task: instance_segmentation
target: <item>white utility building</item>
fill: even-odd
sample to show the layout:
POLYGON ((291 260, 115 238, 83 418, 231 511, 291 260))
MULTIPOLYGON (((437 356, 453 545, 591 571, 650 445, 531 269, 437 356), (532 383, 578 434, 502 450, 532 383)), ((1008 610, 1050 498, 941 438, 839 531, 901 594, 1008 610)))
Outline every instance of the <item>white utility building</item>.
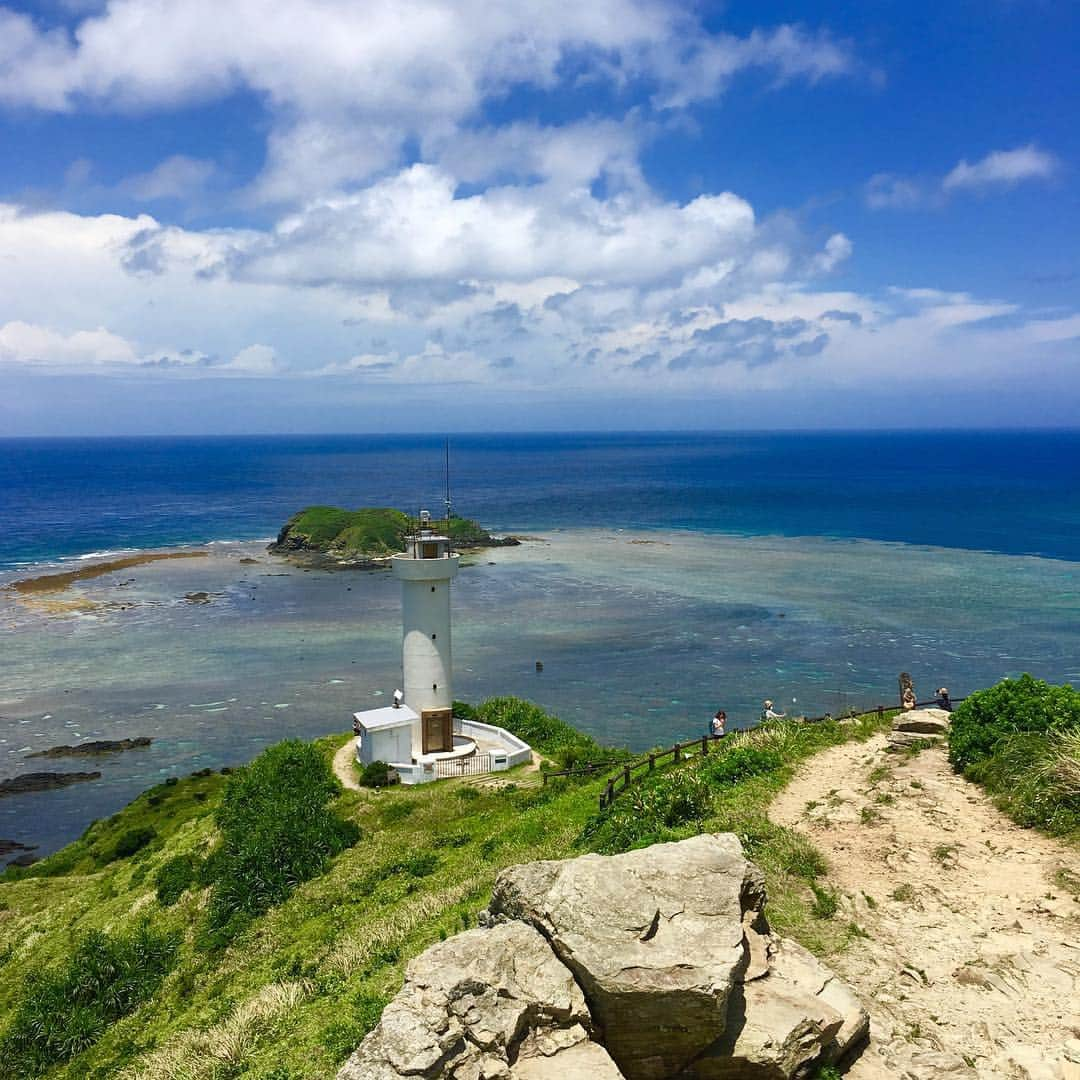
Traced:
POLYGON ((404 693, 395 692, 393 706, 353 714, 357 739, 356 760, 365 765, 379 760, 392 766, 403 783, 418 783, 443 777, 504 769, 531 759, 531 748, 504 729, 472 721, 454 721, 453 710, 450 586, 458 571, 459 555, 451 550, 450 537, 435 530, 427 512, 421 512, 419 522, 406 538, 405 551, 391 557, 392 570, 402 587, 403 639, 402 653, 404 693))

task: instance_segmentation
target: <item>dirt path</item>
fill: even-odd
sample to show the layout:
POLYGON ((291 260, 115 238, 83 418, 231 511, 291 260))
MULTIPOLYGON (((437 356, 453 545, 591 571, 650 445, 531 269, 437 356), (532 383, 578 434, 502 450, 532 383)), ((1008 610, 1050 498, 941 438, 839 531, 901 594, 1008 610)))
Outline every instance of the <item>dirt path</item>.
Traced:
POLYGON ((351 738, 336 752, 333 759, 333 770, 335 775, 347 790, 361 790, 356 771, 352 764, 355 759, 356 748, 355 739, 351 738))
POLYGON ((868 933, 828 962, 860 992, 873 1018, 871 1043, 847 1074, 853 1080, 929 1080, 940 1076, 1026 1080, 1080 1080, 1080 902, 1080 858, 1061 844, 1011 824, 978 790, 950 771, 942 748, 933 748, 912 758, 887 752, 883 735, 866 743, 840 746, 815 757, 771 806, 770 818, 806 833, 830 859, 830 880, 846 895, 839 917, 851 918, 868 933))

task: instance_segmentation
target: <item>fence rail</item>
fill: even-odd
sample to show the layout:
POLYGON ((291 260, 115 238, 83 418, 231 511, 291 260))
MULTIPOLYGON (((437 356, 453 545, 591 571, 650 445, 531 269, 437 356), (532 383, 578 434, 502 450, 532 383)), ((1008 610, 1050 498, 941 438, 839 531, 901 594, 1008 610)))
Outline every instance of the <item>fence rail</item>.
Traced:
POLYGON ((453 778, 464 776, 484 774, 492 771, 491 753, 479 752, 461 758, 435 762, 435 776, 439 779, 453 778))
MULTIPOLYGON (((712 746, 723 741, 724 736, 705 735, 687 742, 677 743, 664 750, 653 751, 633 762, 613 761, 588 763, 575 769, 543 772, 543 784, 555 777, 589 775, 617 768, 617 774, 609 779, 599 797, 600 811, 609 808, 616 797, 637 781, 651 773, 670 756, 672 765, 680 764, 694 757, 707 756, 712 746)), ((897 705, 879 705, 860 711, 852 710, 839 719, 852 719, 875 714, 882 718, 886 710, 898 709, 897 705)), ((832 718, 830 714, 820 716, 799 718, 801 723, 818 723, 832 718)), ((937 699, 915 703, 915 708, 937 707, 937 699)), ((958 704, 964 698, 954 698, 952 704, 958 704)))

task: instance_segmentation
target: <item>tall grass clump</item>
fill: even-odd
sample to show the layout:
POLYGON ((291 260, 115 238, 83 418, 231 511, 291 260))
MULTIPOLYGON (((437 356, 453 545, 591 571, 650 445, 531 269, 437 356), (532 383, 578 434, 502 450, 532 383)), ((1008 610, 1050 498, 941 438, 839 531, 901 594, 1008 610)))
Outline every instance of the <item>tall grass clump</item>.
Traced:
POLYGON ((155 932, 145 921, 128 935, 108 935, 99 931, 86 932, 66 961, 56 968, 33 973, 26 979, 26 989, 12 1021, 0 1041, 0 1076, 6 1080, 40 1075, 54 1065, 68 1060, 97 1042, 112 1023, 126 1015, 151 996, 173 965, 180 940, 177 936, 155 932))
POLYGON ((954 712, 949 737, 949 757, 955 769, 987 789, 1001 809, 1021 825, 1043 829, 1052 835, 1080 837, 1080 692, 1068 685, 1054 686, 1025 674, 969 696, 954 712))
MULTIPOLYGON (((535 750, 567 769, 592 761, 610 760, 628 756, 627 752, 603 747, 592 738, 528 701, 512 697, 498 697, 487 700, 473 709, 469 709, 467 718, 504 728, 525 741, 535 750)), ((459 715, 464 715, 456 702, 455 709, 459 715)))
POLYGON ((209 924, 214 931, 223 931, 226 940, 249 920, 284 900, 297 885, 322 873, 333 856, 355 843, 359 836, 357 825, 339 818, 328 805, 339 793, 339 786, 324 756, 314 746, 297 740, 288 740, 271 747, 230 777, 215 817, 222 837, 219 845, 210 855, 206 869, 213 888, 209 909, 209 924))

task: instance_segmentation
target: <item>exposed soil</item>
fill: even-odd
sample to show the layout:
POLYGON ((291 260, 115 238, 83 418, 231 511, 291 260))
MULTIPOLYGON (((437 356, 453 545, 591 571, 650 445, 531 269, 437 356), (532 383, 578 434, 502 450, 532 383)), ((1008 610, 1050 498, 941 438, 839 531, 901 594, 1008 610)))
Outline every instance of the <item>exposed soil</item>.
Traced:
POLYGON ((769 816, 808 835, 830 860, 829 880, 846 894, 837 918, 853 919, 866 933, 828 963, 858 990, 872 1016, 871 1043, 846 1074, 853 1080, 926 1080, 938 1076, 1027 1080, 1080 1080, 1080 856, 1074 849, 1013 824, 995 809, 980 789, 952 773, 941 745, 911 756, 887 752, 884 735, 863 744, 846 744, 816 756, 772 805, 769 816))
POLYGON ((362 790, 354 765, 356 749, 355 739, 351 738, 336 751, 333 760, 333 770, 335 775, 347 790, 362 790))

